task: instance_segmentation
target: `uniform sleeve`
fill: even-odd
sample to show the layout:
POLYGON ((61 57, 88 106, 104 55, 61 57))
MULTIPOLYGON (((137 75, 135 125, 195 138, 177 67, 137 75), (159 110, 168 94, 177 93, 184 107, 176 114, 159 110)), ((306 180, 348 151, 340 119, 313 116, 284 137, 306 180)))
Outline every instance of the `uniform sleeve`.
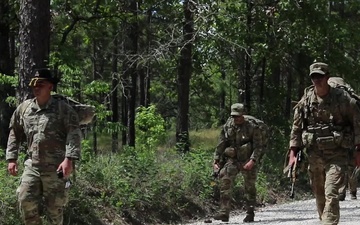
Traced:
POLYGON ((302 146, 302 137, 301 139, 302 131, 302 126, 303 120, 301 116, 300 109, 299 105, 298 107, 295 108, 294 114, 292 127, 290 135, 290 140, 289 147, 296 147, 298 148, 302 146))
POLYGON ((7 146, 6 151, 6 160, 10 160, 15 159, 15 161, 18 157, 19 146, 21 142, 25 138, 25 134, 23 129, 23 125, 21 121, 20 114, 20 105, 14 112, 11 118, 9 126, 10 132, 8 138, 7 146))
POLYGON ((70 106, 66 117, 65 118, 65 125, 67 134, 66 141, 66 148, 65 157, 69 157, 75 159, 79 159, 81 154, 81 133, 79 125, 79 119, 77 113, 70 106))
POLYGON ((226 147, 228 147, 228 138, 226 137, 225 128, 226 127, 223 127, 220 134, 219 139, 219 141, 214 153, 214 160, 216 161, 220 160, 221 156, 225 150, 226 147))
POLYGON ((265 144, 263 138, 262 130, 257 126, 256 125, 253 129, 252 142, 252 149, 253 151, 250 157, 250 159, 252 159, 256 161, 258 161, 260 156, 264 150, 265 144))

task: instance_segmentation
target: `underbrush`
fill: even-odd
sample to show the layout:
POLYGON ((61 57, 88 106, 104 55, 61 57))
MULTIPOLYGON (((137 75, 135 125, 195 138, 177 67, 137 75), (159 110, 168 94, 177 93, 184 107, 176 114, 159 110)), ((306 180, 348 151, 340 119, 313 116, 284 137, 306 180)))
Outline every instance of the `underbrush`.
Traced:
MULTIPOLYGON (((137 132, 136 148, 124 147, 117 153, 110 153, 111 141, 99 143, 102 147, 101 154, 95 155, 88 140, 84 140, 82 148, 82 160, 76 165, 76 173, 72 175, 73 184, 70 194, 70 200, 65 209, 64 224, 79 225, 173 224, 203 217, 214 213, 218 206, 219 192, 217 181, 211 176, 212 170, 213 153, 218 139, 218 129, 191 131, 191 151, 186 154, 181 154, 174 150, 173 138, 169 138, 169 132, 165 130, 163 125, 164 121, 156 114, 154 108, 147 109, 140 109, 136 122, 137 132)), ((282 173, 282 160, 284 153, 279 150, 283 144, 279 141, 284 138, 279 134, 279 140, 274 141, 279 145, 269 149, 262 162, 256 185, 257 189, 259 206, 270 203, 276 203, 279 195, 286 199, 286 194, 282 194, 288 190, 289 181, 282 173)), ((20 218, 17 206, 15 192, 19 183, 19 177, 11 177, 7 174, 5 161, 0 161, 0 172, 0 224, 9 225, 21 225, 20 218)), ((241 209, 244 203, 244 191, 242 178, 240 174, 234 189, 233 209, 241 209)))

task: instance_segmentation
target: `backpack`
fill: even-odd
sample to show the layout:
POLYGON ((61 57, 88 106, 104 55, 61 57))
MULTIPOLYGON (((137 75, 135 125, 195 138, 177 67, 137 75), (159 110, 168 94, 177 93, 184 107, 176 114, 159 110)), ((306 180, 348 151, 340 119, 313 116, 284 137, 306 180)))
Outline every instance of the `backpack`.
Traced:
MULTIPOLYGON (((74 100, 69 97, 63 95, 57 94, 53 94, 52 97, 58 100, 66 101, 66 103, 72 107, 78 115, 80 125, 85 125, 91 123, 95 115, 95 107, 91 105, 89 105, 83 104, 74 100)), ((21 104, 20 109, 20 115, 23 116, 27 108, 31 103, 31 99, 28 99, 21 104)), ((60 104, 59 106, 59 111, 61 111, 60 104)))
POLYGON ((79 124, 81 125, 85 125, 91 123, 95 115, 95 107, 91 105, 83 104, 79 102, 74 100, 69 97, 63 95, 57 94, 53 94, 52 96, 53 98, 61 100, 66 101, 66 103, 72 107, 78 115, 79 119, 79 124))
POLYGON ((328 83, 331 87, 335 88, 339 88, 344 90, 349 93, 351 97, 357 100, 357 104, 359 105, 360 101, 360 96, 356 94, 353 88, 340 77, 331 77, 328 79, 328 83))
MULTIPOLYGON (((259 128, 261 132, 261 136, 264 150, 265 152, 267 150, 270 133, 269 131, 270 131, 269 127, 261 120, 249 115, 244 115, 245 119, 249 121, 259 128)), ((226 139, 227 138, 230 136, 229 131, 231 132, 232 128, 234 125, 233 118, 231 117, 230 116, 224 126, 224 131, 226 139)))

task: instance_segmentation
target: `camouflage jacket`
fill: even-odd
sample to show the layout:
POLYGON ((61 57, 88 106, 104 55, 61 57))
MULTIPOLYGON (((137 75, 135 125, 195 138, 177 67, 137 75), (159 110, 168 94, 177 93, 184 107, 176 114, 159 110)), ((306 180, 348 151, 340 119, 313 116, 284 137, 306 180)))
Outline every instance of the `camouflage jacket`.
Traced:
POLYGON ((341 89, 331 87, 328 95, 323 98, 319 98, 315 93, 313 86, 305 89, 304 94, 298 104, 294 108, 294 116, 292 128, 290 136, 290 147, 304 147, 302 136, 311 126, 315 126, 320 124, 324 125, 329 124, 339 130, 343 130, 345 128, 351 128, 353 143, 355 145, 360 143, 360 111, 356 103, 356 100, 350 96, 347 92, 341 89))
POLYGON ((224 124, 220 134, 219 141, 214 154, 214 160, 220 160, 224 152, 227 147, 233 147, 236 149, 237 159, 244 162, 250 159, 258 160, 260 156, 263 152, 267 142, 267 137, 262 133, 264 132, 255 121, 258 119, 248 115, 244 115, 245 120, 243 124, 236 126, 231 116, 225 124, 224 124), (245 145, 245 144, 249 144, 250 148, 243 149, 240 147, 245 145))
POLYGON ((74 109, 65 102, 51 97, 47 104, 44 107, 40 108, 34 99, 27 100, 20 104, 14 112, 11 119, 10 126, 10 132, 6 152, 6 159, 9 160, 18 158, 19 145, 24 138, 26 138, 28 155, 32 160, 33 165, 45 166, 58 166, 66 157, 70 157, 76 159, 80 158, 80 152, 81 132, 79 128, 79 122, 78 117, 74 109))

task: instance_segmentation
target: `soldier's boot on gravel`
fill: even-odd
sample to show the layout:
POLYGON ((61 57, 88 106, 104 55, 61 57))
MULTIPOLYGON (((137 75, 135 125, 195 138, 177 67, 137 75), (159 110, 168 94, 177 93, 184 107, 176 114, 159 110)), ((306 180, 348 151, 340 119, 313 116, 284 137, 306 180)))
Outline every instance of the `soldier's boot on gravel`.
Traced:
POLYGON ((254 212, 248 212, 243 220, 243 222, 254 222, 254 216, 255 216, 254 212))
POLYGON ((228 222, 229 220, 229 214, 223 212, 219 212, 221 213, 217 213, 214 217, 213 216, 214 220, 221 220, 223 222, 228 222))
POLYGON ((356 192, 351 192, 350 195, 352 200, 356 200, 357 198, 356 192))
POLYGON ((244 217, 243 222, 253 222, 254 220, 255 213, 254 212, 254 207, 250 206, 249 208, 248 206, 248 210, 247 208, 245 219, 244 217))
POLYGON ((338 201, 344 201, 346 196, 346 194, 344 193, 339 193, 338 199, 340 200, 338 201))

